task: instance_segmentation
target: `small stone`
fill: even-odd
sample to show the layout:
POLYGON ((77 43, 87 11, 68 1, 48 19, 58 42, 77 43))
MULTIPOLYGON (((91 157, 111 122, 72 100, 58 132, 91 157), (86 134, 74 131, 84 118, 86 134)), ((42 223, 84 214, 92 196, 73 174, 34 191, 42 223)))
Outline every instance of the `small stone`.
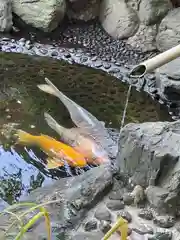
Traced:
POLYGON ((101 221, 99 227, 100 231, 104 233, 105 235, 111 228, 111 226, 109 222, 105 221, 101 221))
POLYGON ((45 55, 49 52, 47 51, 49 50, 43 48, 39 49, 39 52, 44 55, 45 55))
POLYGON ((132 228, 133 230, 134 231, 139 234, 142 235, 149 234, 153 234, 154 232, 152 227, 144 224, 140 224, 138 227, 134 228, 132 228))
POLYGON ((64 54, 65 59, 66 58, 70 58, 71 56, 71 54, 67 52, 65 53, 64 54))
POLYGON ((107 210, 105 206, 104 208, 98 208, 95 213, 94 215, 96 219, 97 218, 99 220, 111 221, 111 214, 108 210, 108 208, 107 210))
POLYGON ((144 219, 148 220, 152 220, 153 218, 153 214, 151 210, 149 209, 144 209, 140 210, 140 212, 138 214, 138 216, 144 219))
POLYGON ((84 227, 85 231, 89 231, 87 232, 97 229, 97 221, 95 220, 91 220, 87 222, 86 222, 84 227))
POLYGON ((128 221, 130 223, 132 221, 132 217, 130 213, 127 211, 121 210, 123 211, 119 211, 117 214, 117 217, 121 217, 128 221))
POLYGON ((123 195, 122 191, 116 191, 112 192, 109 196, 109 199, 114 200, 123 200, 122 193, 123 195))
POLYGON ((155 236, 149 237, 148 236, 148 240, 171 240, 172 238, 172 232, 157 232, 153 235, 155 236))
POLYGON ((171 228, 173 225, 174 227, 175 221, 174 217, 168 216, 155 216, 154 220, 152 221, 158 226, 164 228, 171 228))
POLYGON ((58 52, 56 51, 52 51, 51 54, 52 57, 54 57, 58 56, 58 52))
POLYGON ((108 201, 106 205, 108 209, 109 208, 111 210, 115 211, 119 210, 124 209, 125 206, 123 202, 119 200, 110 200, 109 203, 108 201))
POLYGON ((111 64, 104 62, 103 61, 103 66, 105 69, 109 69, 111 66, 111 64))
POLYGON ((26 39, 25 38, 21 38, 20 37, 19 42, 26 42, 26 39))
POLYGON ((88 61, 88 58, 84 56, 80 58, 80 62, 82 62, 83 63, 88 61))
POLYGON ((94 64, 94 66, 98 68, 102 67, 102 62, 100 61, 96 61, 94 64))
POLYGON ((95 56, 91 58, 91 61, 96 61, 97 60, 97 56, 95 56))
MULTIPOLYGON (((130 228, 128 228, 128 235, 129 237, 132 233, 132 229, 130 228)), ((121 233, 118 229, 117 233, 120 235, 121 235, 121 233)))
POLYGON ((119 73, 120 71, 120 69, 118 68, 113 68, 111 69, 107 72, 111 74, 115 73, 119 73))
POLYGON ((132 197, 129 193, 125 193, 123 197, 123 200, 126 205, 130 205, 134 203, 134 200, 133 195, 132 197))

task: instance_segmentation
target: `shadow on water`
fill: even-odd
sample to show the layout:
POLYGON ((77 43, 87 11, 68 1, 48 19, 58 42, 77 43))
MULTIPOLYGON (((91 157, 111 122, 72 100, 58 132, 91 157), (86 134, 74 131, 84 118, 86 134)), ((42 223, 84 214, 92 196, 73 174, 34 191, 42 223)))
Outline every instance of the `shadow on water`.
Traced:
MULTIPOLYGON (((37 84, 44 83, 44 77, 48 77, 57 87, 69 97, 88 110, 100 120, 105 122, 108 127, 115 128, 119 128, 128 88, 127 85, 118 81, 113 77, 108 75, 104 72, 78 65, 70 65, 63 61, 58 61, 50 58, 36 57, 12 53, 0 53, 0 80, 0 120, 1 132, 4 124, 8 124, 7 136, 12 123, 19 123, 18 127, 28 132, 35 134, 43 133, 54 137, 58 139, 58 135, 48 127, 43 117, 44 112, 48 111, 58 122, 67 127, 73 126, 67 111, 58 99, 42 92, 37 88, 37 84)), ((47 156, 37 148, 25 148, 21 146, 12 146, 11 135, 9 140, 0 135, 0 195, 6 202, 11 203, 19 200, 20 196, 30 192, 31 190, 46 184, 58 178, 70 176, 63 168, 56 170, 48 171, 45 166, 47 156)), ((152 101, 145 93, 140 93, 132 89, 127 112, 126 123, 131 122, 158 121, 159 120, 170 120, 166 108, 161 105, 152 101)), ((73 174, 78 174, 78 172, 73 172, 73 174)))

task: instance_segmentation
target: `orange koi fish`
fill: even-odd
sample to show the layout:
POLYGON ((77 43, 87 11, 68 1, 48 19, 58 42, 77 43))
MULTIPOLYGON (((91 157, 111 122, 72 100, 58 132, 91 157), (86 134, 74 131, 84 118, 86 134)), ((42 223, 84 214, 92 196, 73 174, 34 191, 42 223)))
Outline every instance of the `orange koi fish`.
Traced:
POLYGON ((41 90, 54 96, 58 97, 68 110, 70 114, 72 120, 77 127, 69 129, 62 126, 57 123, 49 114, 45 113, 45 119, 49 126, 59 134, 62 141, 76 149, 86 157, 88 163, 93 163, 97 164, 110 163, 109 154, 112 158, 116 156, 118 147, 116 143, 112 139, 106 129, 104 123, 100 121, 94 116, 85 109, 73 101, 60 91, 56 87, 49 79, 45 78, 46 84, 39 84, 38 87, 41 90))
POLYGON ((87 164, 85 157, 80 153, 71 147, 53 138, 46 135, 42 135, 36 136, 30 134, 26 132, 21 130, 17 130, 16 136, 18 137, 17 144, 32 146, 37 146, 41 148, 49 157, 47 159, 47 168, 50 169, 57 168, 65 165, 66 161, 68 165, 72 167, 85 167, 87 164))

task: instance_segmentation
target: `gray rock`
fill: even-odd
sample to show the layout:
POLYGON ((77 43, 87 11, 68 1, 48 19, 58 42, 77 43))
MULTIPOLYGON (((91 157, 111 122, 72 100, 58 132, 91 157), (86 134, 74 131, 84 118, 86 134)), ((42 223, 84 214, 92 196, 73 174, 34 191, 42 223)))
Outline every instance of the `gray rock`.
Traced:
POLYGON ((98 208, 95 212, 95 216, 94 214, 95 218, 97 218, 99 220, 111 221, 111 213, 105 208, 107 207, 102 207, 98 208))
POLYGON ((86 222, 84 226, 85 231, 89 231, 87 232, 97 229, 97 221, 95 220, 91 220, 87 222, 86 222))
POLYGON ((12 20, 12 7, 11 0, 0 0, 0 32, 9 32, 12 28, 13 23, 12 20))
POLYGON ((147 25, 141 24, 139 27, 138 31, 136 32, 134 36, 130 37, 127 41, 127 45, 128 44, 135 49, 140 50, 143 52, 146 52, 156 50, 156 41, 157 29, 157 25, 145 26, 147 25))
POLYGON ((174 217, 168 216, 164 215, 166 216, 155 216, 153 222, 158 226, 164 228, 170 228, 174 226, 175 222, 175 221, 174 217))
POLYGON ((109 199, 114 200, 122 200, 123 198, 123 193, 120 189, 119 191, 115 191, 111 192, 110 196, 109 194, 109 199))
POLYGON ((138 216, 144 219, 148 220, 152 220, 153 218, 153 214, 151 209, 141 209, 138 214, 138 216))
MULTIPOLYGON (((121 174, 128 175, 134 185, 140 185, 146 187, 148 186, 151 179, 154 179, 155 185, 160 185, 164 190, 167 199, 172 198, 172 193, 174 193, 173 198, 174 205, 165 204, 166 210, 172 213, 176 212, 180 205, 180 200, 178 196, 180 193, 180 167, 179 160, 180 154, 179 150, 180 142, 180 121, 176 121, 174 122, 153 122, 138 124, 134 124, 134 123, 126 125, 122 130, 119 142, 119 153, 117 156, 117 164, 119 167, 121 174)), ((159 187, 157 192, 154 191, 155 200, 150 200, 150 193, 149 195, 149 199, 154 205, 159 204, 159 187)), ((164 197, 164 202, 167 202, 165 196, 164 197)))
POLYGON ((147 199, 151 206, 156 208, 162 210, 166 207, 164 202, 167 197, 169 193, 169 191, 160 187, 154 186, 149 186, 146 190, 146 195, 147 199))
POLYGON ((85 1, 76 1, 76 3, 73 3, 69 4, 68 10, 67 13, 69 19, 78 20, 82 20, 86 22, 90 20, 91 20, 95 19, 98 15, 99 12, 100 0, 87 0, 85 1))
POLYGON ((132 8, 128 7, 125 1, 125 0, 120 1, 118 0, 103 0, 100 7, 100 21, 102 25, 102 26, 109 35, 116 39, 123 39, 128 38, 134 35, 138 28, 139 24, 139 22, 137 14, 132 8))
POLYGON ((153 235, 155 236, 149 237, 148 236, 148 240, 171 240, 172 238, 172 233, 164 232, 165 233, 161 232, 158 232, 153 235))
POLYGON ((130 205, 134 203, 134 197, 128 193, 125 193, 123 196, 123 200, 126 205, 130 205))
POLYGON ((139 11, 139 15, 140 21, 146 24, 147 25, 151 25, 155 24, 159 22, 163 19, 170 9, 172 9, 172 4, 170 0, 160 0, 162 1, 156 0, 143 0, 140 2, 139 11))
POLYGON ((41 0, 29 2, 30 1, 12 0, 13 10, 14 13, 21 18, 24 22, 44 31, 45 32, 50 32, 56 28, 60 23, 64 17, 66 10, 66 1, 64 0, 53 0, 45 1, 41 0))
MULTIPOLYGON (((107 192, 112 183, 112 173, 108 168, 104 166, 100 166, 92 169, 78 176, 64 179, 57 180, 56 182, 50 185, 34 190, 28 197, 24 198, 24 202, 35 202, 40 203, 50 201, 55 201, 57 202, 46 205, 46 208, 50 215, 51 220, 52 234, 52 240, 57 239, 57 235, 61 233, 69 233, 70 229, 74 228, 76 226, 80 225, 81 221, 86 215, 88 210, 96 204, 107 192)), ((46 237, 46 231, 43 219, 37 223, 32 229, 30 233, 37 237, 40 240, 42 236, 46 237)), ((27 216, 28 219, 33 216, 31 215, 27 216)), ((3 231, 3 226, 1 223, 1 228, 3 231)))
POLYGON ((112 200, 108 201, 106 205, 108 209, 109 208, 111 210, 115 211, 119 210, 124 209, 125 206, 123 202, 119 200, 112 200))
POLYGON ((132 228, 132 230, 141 235, 149 234, 153 234, 154 232, 152 227, 145 224, 139 224, 136 228, 132 228))
POLYGON ((121 217, 125 219, 130 223, 132 221, 132 217, 130 213, 128 211, 122 210, 117 213, 117 217, 121 217))
POLYGON ((159 28, 156 40, 158 50, 163 51, 165 51, 179 44, 180 42, 180 24, 179 26, 180 18, 180 6, 179 8, 175 8, 171 10, 161 22, 159 28))
POLYGON ((101 221, 99 227, 99 228, 103 234, 106 234, 111 228, 111 226, 109 222, 107 221, 101 221))

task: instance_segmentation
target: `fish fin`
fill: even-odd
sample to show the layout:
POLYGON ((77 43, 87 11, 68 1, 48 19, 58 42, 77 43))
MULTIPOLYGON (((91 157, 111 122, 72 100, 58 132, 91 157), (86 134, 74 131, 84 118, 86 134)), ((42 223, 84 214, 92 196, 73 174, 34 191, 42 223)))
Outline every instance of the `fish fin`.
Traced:
POLYGON ((45 112, 44 115, 45 120, 47 123, 49 127, 50 127, 60 135, 62 135, 64 130, 64 127, 62 126, 58 123, 56 121, 51 115, 45 112))
POLYGON ((55 159, 56 158, 51 158, 49 157, 45 160, 47 160, 47 166, 46 164, 47 169, 53 169, 58 168, 64 166, 64 163, 59 161, 57 163, 55 159))
POLYGON ((33 144, 36 138, 36 136, 34 136, 22 130, 19 129, 17 130, 15 135, 18 137, 17 142, 17 143, 22 144, 26 144, 30 145, 33 144))

